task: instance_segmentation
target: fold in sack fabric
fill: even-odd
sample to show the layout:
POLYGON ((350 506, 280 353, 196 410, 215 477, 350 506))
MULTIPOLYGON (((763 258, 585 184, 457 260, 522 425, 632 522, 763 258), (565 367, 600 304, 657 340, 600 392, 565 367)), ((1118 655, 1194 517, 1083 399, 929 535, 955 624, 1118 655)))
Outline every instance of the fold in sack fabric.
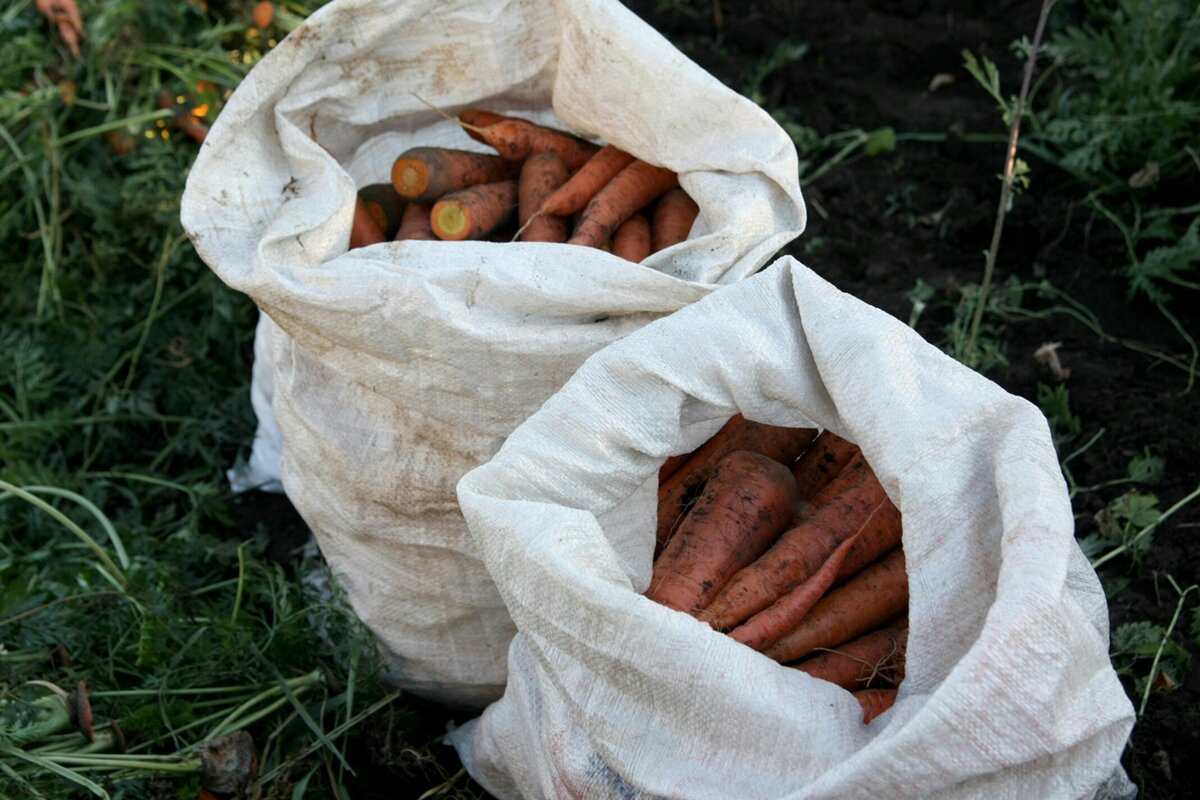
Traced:
POLYGON ((1101 586, 1074 539, 1071 507, 1046 421, 1035 407, 947 357, 897 320, 839 291, 791 258, 644 328, 589 359, 567 385, 516 431, 493 460, 464 476, 457 489, 471 535, 519 631, 510 648, 506 695, 451 736, 470 774, 499 798, 1060 798, 1131 797, 1133 788, 1117 764, 1135 715, 1108 658, 1108 610, 1101 586), (649 581, 655 526, 656 471, 665 457, 697 448, 735 412, 768 424, 827 429, 858 443, 903 517, 910 598, 906 675, 893 708, 867 726, 851 693, 776 663, 692 618, 641 597, 649 581))
POLYGON ((515 628, 466 530, 453 489, 461 476, 494 455, 510 432, 566 381, 589 355, 652 321, 754 273, 805 225, 794 144, 770 116, 696 66, 619 3, 608 0, 417 1, 337 0, 312 15, 257 65, 225 106, 190 173, 181 214, 196 250, 225 282, 251 296, 271 322, 260 329, 268 362, 254 366, 261 425, 248 482, 266 483, 277 459, 284 489, 312 529, 357 614, 375 632, 388 656, 390 678, 401 687, 432 697, 480 706, 500 695, 506 680, 506 651, 515 628), (565 245, 475 242, 398 242, 347 251, 356 187, 388 180, 393 159, 410 147, 431 144, 486 151, 427 103, 452 114, 470 105, 570 129, 674 170, 701 210, 690 239, 635 265, 598 250, 565 245))

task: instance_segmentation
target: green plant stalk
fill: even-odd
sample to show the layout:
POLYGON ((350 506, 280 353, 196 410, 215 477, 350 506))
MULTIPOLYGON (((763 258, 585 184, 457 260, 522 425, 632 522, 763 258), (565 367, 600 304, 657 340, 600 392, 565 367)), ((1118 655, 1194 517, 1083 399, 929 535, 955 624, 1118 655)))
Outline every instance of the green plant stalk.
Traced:
POLYGON ((38 766, 87 789, 104 800, 111 800, 109 794, 100 786, 86 777, 71 770, 62 765, 35 755, 4 745, 0 745, 0 756, 6 755, 38 766))
POLYGON ((25 491, 35 494, 46 494, 72 500, 93 515, 107 534, 122 568, 128 569, 131 563, 122 540, 115 527, 105 514, 94 504, 86 498, 74 492, 56 487, 46 486, 24 486, 25 491))
MULTIPOLYGON (((287 691, 300 691, 321 680, 321 674, 319 670, 314 670, 309 673, 274 685, 249 699, 229 713, 222 722, 215 727, 205 738, 212 739, 250 723, 240 720, 241 715, 258 704, 271 697, 287 691)), ((288 702, 286 696, 282 702, 288 702)))
POLYGON ((983 315, 992 281, 1006 215, 1012 192, 1020 133, 1020 126, 1029 93, 1038 52, 1050 10, 1055 0, 1043 0, 1042 7, 1027 61, 1021 87, 1011 123, 1000 196, 991 242, 987 252, 983 277, 963 354, 971 361, 975 360, 974 352, 983 315))
POLYGON ((7 492, 27 502, 44 511, 58 521, 92 550, 105 568, 105 572, 113 578, 117 589, 124 590, 128 584, 128 580, 124 573, 97 542, 64 514, 56 508, 30 493, 5 481, 0 480, 0 491, 7 492))
POLYGON ((1095 570, 1117 556, 1129 550, 1143 538, 1148 535, 1162 523, 1200 495, 1200 484, 1196 489, 1162 513, 1158 520, 1143 528, 1127 542, 1115 548, 1092 562, 1092 566, 1095 570))
POLYGON ((1189 586, 1187 590, 1181 591, 1178 585, 1172 576, 1166 576, 1179 595, 1179 600, 1169 625, 1160 641, 1150 668, 1137 716, 1141 718, 1145 710, 1153 683, 1157 673, 1159 663, 1166 644, 1172 634, 1180 616, 1187 596, 1194 590, 1200 589, 1200 586, 1195 585, 1189 586))

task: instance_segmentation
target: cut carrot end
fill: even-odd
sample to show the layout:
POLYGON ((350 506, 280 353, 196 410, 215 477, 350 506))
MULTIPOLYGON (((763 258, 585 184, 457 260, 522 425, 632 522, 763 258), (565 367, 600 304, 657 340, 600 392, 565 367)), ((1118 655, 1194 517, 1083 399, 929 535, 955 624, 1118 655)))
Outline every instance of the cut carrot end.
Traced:
POLYGON ((421 194, 427 186, 429 181, 428 171, 422 163, 414 159, 401 159, 396 162, 393 169, 393 183, 396 189, 404 197, 415 197, 421 194))
POLYGON ((432 212, 432 218, 434 231, 442 240, 463 240, 468 234, 471 227, 470 212, 457 202, 449 201, 437 203, 432 212))

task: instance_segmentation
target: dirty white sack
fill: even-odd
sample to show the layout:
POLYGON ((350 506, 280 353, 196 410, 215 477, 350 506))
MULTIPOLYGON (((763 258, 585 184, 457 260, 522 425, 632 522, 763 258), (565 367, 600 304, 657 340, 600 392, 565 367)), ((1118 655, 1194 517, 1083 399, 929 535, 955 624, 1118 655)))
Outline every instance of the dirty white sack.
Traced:
POLYGON ((183 200, 183 222, 197 250, 226 283, 250 295, 273 323, 270 371, 283 486, 309 525, 357 613, 376 632, 389 656, 391 678, 405 688, 443 699, 482 704, 498 696, 505 682, 505 652, 515 629, 466 531, 453 491, 458 478, 494 454, 508 434, 565 381, 588 355, 646 324, 758 270, 776 250, 803 231, 805 215, 793 142, 766 113, 707 74, 615 0, 513 0, 496 4, 467 0, 337 0, 315 13, 263 59, 231 97, 192 168, 183 200), (451 113, 472 105, 574 130, 674 170, 701 210, 689 240, 635 265, 601 251, 567 245, 421 242, 388 243, 346 252, 356 186, 389 180, 391 162, 406 148, 426 144, 485 150, 425 103, 451 113))
POLYGON ((463 477, 457 492, 471 535, 519 630, 510 649, 506 695, 452 736, 470 774, 499 798, 1014 798, 1130 797, 1131 786, 1117 764, 1135 715, 1108 659, 1107 605, 1099 581, 1074 540, 1071 506, 1045 419, 1036 408, 947 357, 897 320, 840 292, 789 257, 765 271, 643 329, 599 353, 511 437, 494 459, 463 477), (867 726, 850 692, 777 663, 692 618, 641 597, 649 582, 655 527, 656 472, 665 457, 697 448, 735 412, 768 424, 827 429, 858 443, 902 515, 910 595, 907 667, 895 706, 867 726))

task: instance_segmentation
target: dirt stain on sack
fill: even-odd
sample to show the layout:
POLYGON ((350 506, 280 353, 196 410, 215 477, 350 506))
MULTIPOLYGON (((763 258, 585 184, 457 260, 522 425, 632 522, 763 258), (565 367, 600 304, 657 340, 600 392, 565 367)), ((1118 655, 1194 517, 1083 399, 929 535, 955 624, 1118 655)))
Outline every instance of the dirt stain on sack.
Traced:
POLYGON ((427 53, 426 61, 436 64, 432 80, 432 87, 437 94, 448 94, 451 89, 465 80, 467 76, 467 70, 461 59, 461 49, 455 46, 447 45, 433 48, 427 53))

